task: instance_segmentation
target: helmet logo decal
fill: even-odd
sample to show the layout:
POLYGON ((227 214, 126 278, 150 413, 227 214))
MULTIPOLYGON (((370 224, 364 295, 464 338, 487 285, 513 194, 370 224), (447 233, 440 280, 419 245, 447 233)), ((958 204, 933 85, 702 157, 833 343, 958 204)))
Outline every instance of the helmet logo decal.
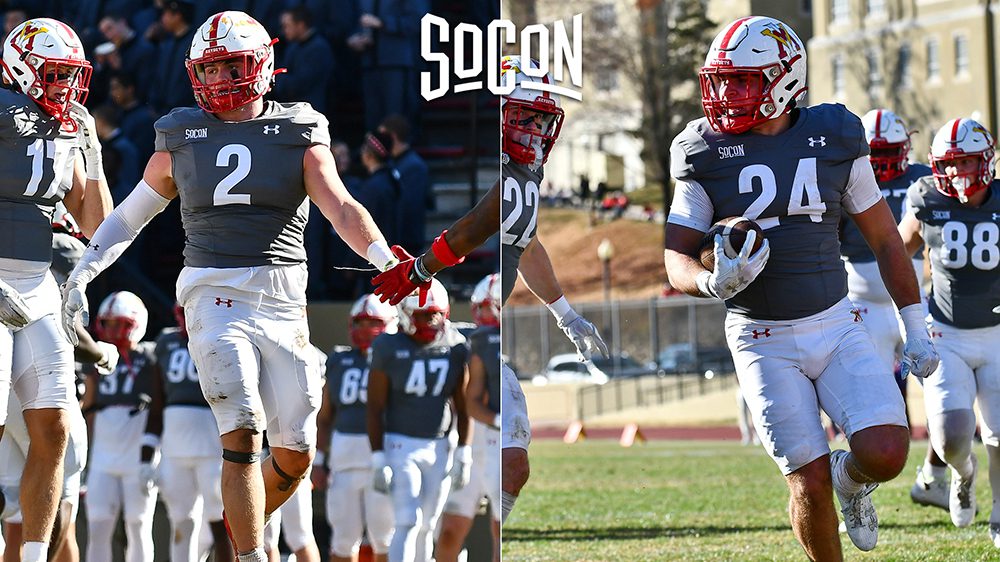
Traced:
POLYGON ((762 30, 761 34, 775 39, 779 52, 779 56, 783 59, 787 57, 786 46, 793 53, 798 52, 802 48, 794 36, 790 34, 784 26, 779 23, 778 24, 769 26, 762 30))
POLYGON ((18 40, 22 42, 26 42, 25 47, 29 50, 33 49, 35 36, 41 33, 50 31, 43 24, 36 27, 35 22, 28 22, 22 30, 21 34, 19 35, 18 40))

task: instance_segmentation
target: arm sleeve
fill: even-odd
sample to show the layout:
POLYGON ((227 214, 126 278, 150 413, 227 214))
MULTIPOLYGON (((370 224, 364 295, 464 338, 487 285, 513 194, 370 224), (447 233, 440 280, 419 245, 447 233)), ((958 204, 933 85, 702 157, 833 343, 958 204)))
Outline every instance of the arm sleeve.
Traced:
POLYGON ((714 207, 704 189, 698 182, 691 180, 676 180, 670 212, 667 222, 694 229, 703 232, 707 232, 711 226, 714 213, 714 207))
POLYGON ((844 208, 849 214, 858 214, 870 208, 883 198, 874 175, 869 159, 865 156, 860 156, 854 160, 848 182, 842 200, 844 208))
POLYGON ((156 192, 143 180, 136 187, 126 199, 101 223, 83 256, 71 274, 70 281, 82 284, 87 284, 108 267, 127 249, 143 227, 171 202, 156 192))

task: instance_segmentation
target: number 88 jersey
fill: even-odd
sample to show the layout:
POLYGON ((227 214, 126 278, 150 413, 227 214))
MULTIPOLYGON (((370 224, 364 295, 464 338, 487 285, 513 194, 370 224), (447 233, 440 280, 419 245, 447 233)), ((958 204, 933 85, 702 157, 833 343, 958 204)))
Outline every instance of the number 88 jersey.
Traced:
POLYGON ((185 266, 227 268, 299 264, 306 260, 303 238, 308 212, 303 174, 303 159, 306 149, 315 144, 330 145, 327 119, 306 103, 284 104, 266 101, 263 113, 253 119, 237 122, 225 122, 197 108, 178 108, 155 122, 155 149, 171 153, 173 175, 181 202, 181 215, 186 237, 184 252, 185 266))
POLYGON ((1000 316, 991 310, 1000 303, 1000 275, 997 270, 1000 265, 1000 184, 995 179, 990 186, 987 198, 978 208, 962 205, 957 199, 943 195, 937 190, 933 178, 927 176, 910 186, 908 197, 912 211, 921 224, 921 233, 930 255, 932 275, 932 289, 928 308, 934 320, 963 329, 983 328, 1000 324, 1000 316))
POLYGON ((502 166, 501 189, 502 206, 501 213, 501 286, 502 302, 505 303, 513 289, 516 280, 520 257, 525 247, 536 236, 539 199, 539 189, 543 176, 543 168, 539 167, 535 172, 526 166, 508 161, 508 156, 504 153, 502 166))

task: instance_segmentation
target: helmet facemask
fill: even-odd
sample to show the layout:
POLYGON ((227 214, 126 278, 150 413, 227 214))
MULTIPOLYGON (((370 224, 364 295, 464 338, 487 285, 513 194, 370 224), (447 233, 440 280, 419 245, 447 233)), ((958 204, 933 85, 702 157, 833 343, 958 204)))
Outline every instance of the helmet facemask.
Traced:
MULTIPOLYGON (((45 59, 38 73, 37 86, 30 88, 31 92, 38 90, 39 96, 29 93, 44 110, 55 118, 67 124, 74 123, 69 114, 69 107, 71 101, 83 104, 86 100, 89 90, 89 84, 92 72, 92 68, 88 62, 71 59, 45 59), (54 87, 60 89, 55 96, 49 96, 49 90, 54 87)), ((35 55, 28 54, 26 58, 29 62, 35 55)))
POLYGON ((515 99, 508 99, 504 105, 503 128, 503 150, 516 163, 538 167, 545 163, 552 148, 559 135, 564 115, 563 110, 550 100, 540 96, 533 103, 515 99))
POLYGON ((121 349, 130 349, 132 345, 132 341, 133 335, 137 328, 138 324, 136 320, 132 318, 123 316, 100 316, 97 320, 95 331, 98 339, 112 344, 121 349))
POLYGON ((273 65, 272 46, 278 39, 274 39, 266 46, 255 51, 225 52, 214 55, 206 53, 202 58, 186 61, 187 70, 197 104, 205 111, 215 113, 230 111, 248 104, 260 98, 270 89, 273 76, 267 78, 267 65, 273 65))
POLYGON ((350 321, 349 332, 352 345, 360 351, 365 352, 370 348, 374 339, 386 331, 387 324, 385 319, 369 315, 358 315, 352 317, 350 321))
POLYGON ((412 330, 408 335, 415 341, 422 344, 427 344, 433 342, 445 329, 447 317, 447 311, 437 308, 426 308, 414 310, 411 314, 412 330))
POLYGON ((958 199, 963 204, 968 202, 971 196, 986 189, 993 180, 993 163, 995 153, 993 147, 983 152, 968 154, 961 150, 951 151, 942 158, 935 158, 932 154, 930 160, 936 187, 944 195, 958 199), (958 168, 958 160, 970 157, 978 157, 978 166, 967 171, 949 174, 946 170, 950 167, 958 168))
MULTIPOLYGON (((771 88, 785 74, 777 64, 766 69, 750 68, 739 68, 720 66, 703 67, 699 72, 703 109, 710 125, 714 130, 732 134, 739 134, 779 116, 772 100, 771 88), (740 97, 719 93, 727 80, 738 80, 744 83, 745 95, 740 97)), ((794 107, 794 103, 789 103, 785 110, 786 112, 794 107)))
POLYGON ((902 143, 889 143, 883 139, 875 138, 870 143, 870 160, 875 176, 879 182, 886 182, 896 178, 905 173, 908 167, 908 157, 911 146, 909 139, 902 143))

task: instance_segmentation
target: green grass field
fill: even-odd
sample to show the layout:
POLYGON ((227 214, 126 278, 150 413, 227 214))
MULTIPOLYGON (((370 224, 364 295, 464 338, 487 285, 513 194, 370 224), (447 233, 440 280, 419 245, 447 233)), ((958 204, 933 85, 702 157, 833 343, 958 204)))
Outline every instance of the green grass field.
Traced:
MULTIPOLYGON (((552 441, 537 441, 531 445, 531 478, 503 530, 503 561, 805 560, 805 556, 791 532, 787 514, 787 489, 777 467, 760 447, 741 447, 738 443, 706 441, 655 442, 625 450, 612 441, 587 441, 573 445, 552 441)), ((977 445, 981 469, 976 488, 980 512, 973 527, 956 529, 944 511, 912 504, 907 493, 926 449, 926 442, 914 442, 906 470, 895 480, 882 486, 873 494, 880 521, 879 545, 869 554, 855 549, 846 534, 841 534, 846 560, 880 560, 945 561, 1000 560, 1000 552, 989 540, 987 523, 991 504, 984 447, 977 445)))

